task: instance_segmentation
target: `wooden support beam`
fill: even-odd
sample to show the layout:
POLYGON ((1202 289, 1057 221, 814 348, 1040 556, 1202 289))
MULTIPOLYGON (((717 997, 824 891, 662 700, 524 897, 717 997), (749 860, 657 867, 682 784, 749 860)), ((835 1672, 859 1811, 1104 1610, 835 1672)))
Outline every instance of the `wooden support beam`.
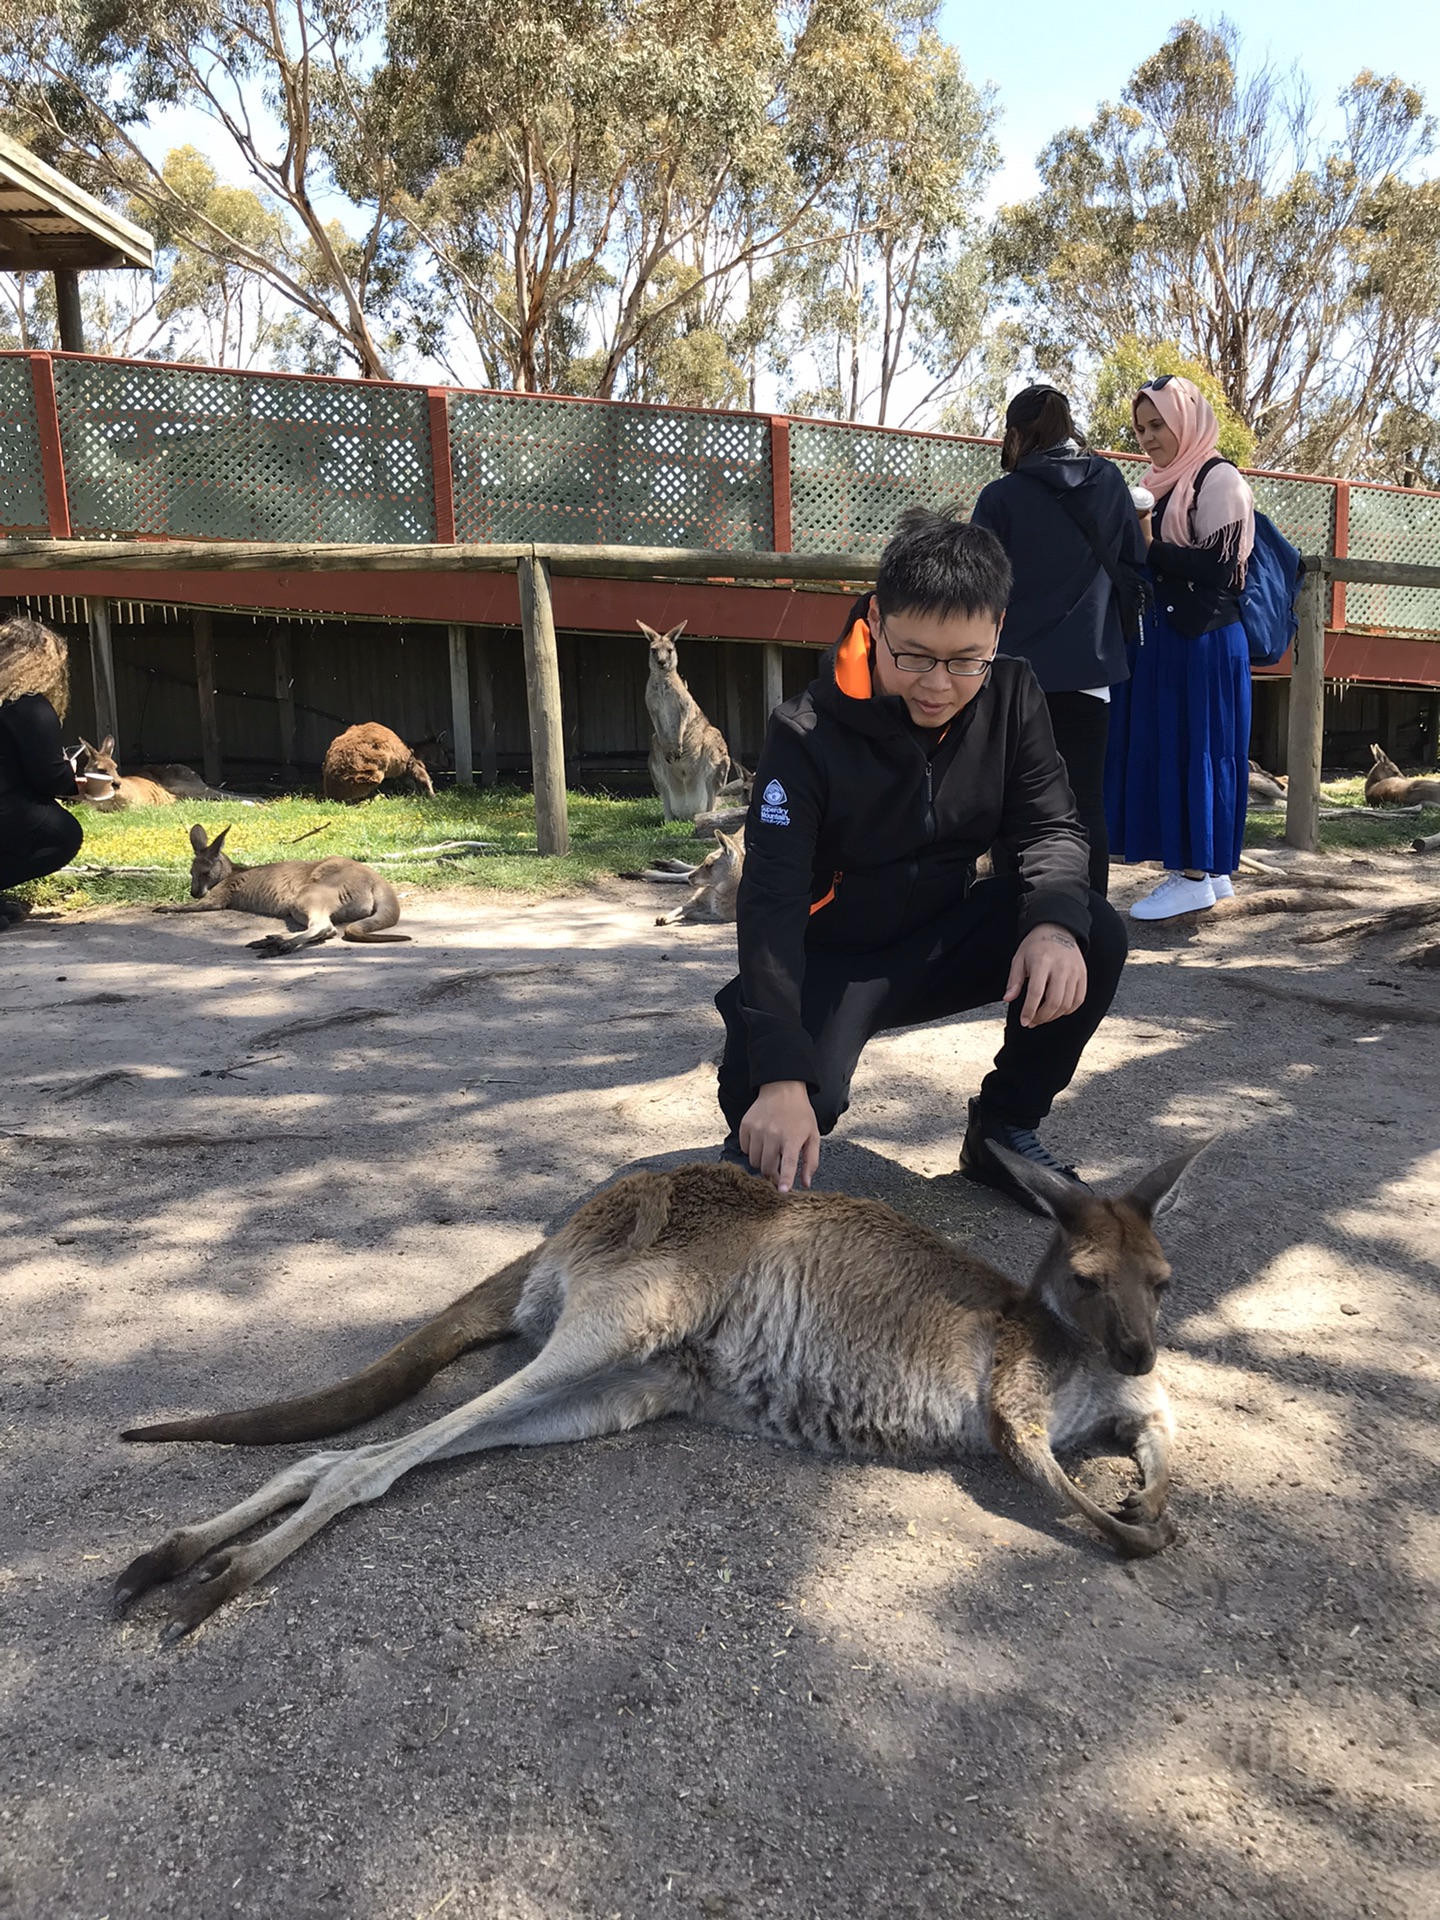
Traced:
POLYGON ((96 738, 101 741, 107 734, 114 736, 118 753, 120 749, 116 689, 112 647, 110 602, 92 597, 85 602, 89 627, 96 738))
POLYGON ((207 609, 197 609, 191 614, 201 735, 204 779, 212 786, 219 784, 223 778, 214 657, 212 617, 207 609))
POLYGON ((1291 685, 1285 840, 1293 847, 1306 852, 1319 851, 1320 774, 1323 739, 1325 617, 1329 583, 1324 567, 1306 571, 1299 595, 1298 620, 1291 685))
POLYGON ((296 766, 296 712, 291 632, 287 623, 276 625, 273 636, 274 681, 279 735, 280 762, 285 775, 293 774, 296 766))
POLYGON ((569 851, 561 695, 549 565, 544 559, 522 558, 517 567, 521 610, 531 747, 538 851, 543 855, 563 855, 569 851))
POLYGON ((763 646, 762 664, 763 682, 763 710, 766 726, 770 716, 783 699, 783 651, 778 644, 768 643, 763 646))
POLYGON ((1440 567, 1397 562, 1348 558, 1328 558, 1323 562, 1327 577, 1351 584, 1375 584, 1440 590, 1440 567))
POLYGON ((462 625, 451 624, 448 628, 454 769, 456 786, 473 788, 474 778, 470 684, 467 629, 462 625))
POLYGON ((474 682, 479 723, 478 760, 482 782, 488 789, 498 785, 498 761, 492 643, 484 633, 475 633, 471 642, 474 652, 474 682))
POLYGON ((75 268, 58 268, 53 269, 53 278, 60 345, 63 351, 82 353, 86 352, 78 273, 75 268))

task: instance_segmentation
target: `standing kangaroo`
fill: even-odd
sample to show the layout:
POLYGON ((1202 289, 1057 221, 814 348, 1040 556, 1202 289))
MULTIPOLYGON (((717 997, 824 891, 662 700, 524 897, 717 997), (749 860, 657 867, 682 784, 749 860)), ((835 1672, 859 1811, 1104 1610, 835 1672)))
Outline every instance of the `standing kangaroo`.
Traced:
POLYGON ((1403 775, 1400 768, 1386 755, 1378 744, 1372 743, 1370 749, 1375 760, 1365 779, 1364 798, 1367 805, 1385 805, 1440 804, 1440 779, 1403 775))
POLYGON ((296 931, 289 937, 274 933, 246 944, 266 956, 282 955, 339 936, 355 943, 408 942, 410 935, 385 933, 400 917, 399 900, 391 883, 365 865, 345 857, 332 857, 316 861, 291 861, 247 868, 231 861, 222 848, 230 828, 225 826, 209 843, 202 825, 192 827, 191 902, 154 907, 159 914, 232 910, 282 919, 296 931))
POLYGON ((515 1333, 530 1336, 540 1350, 504 1382, 403 1438, 308 1455, 215 1519, 173 1532, 119 1575, 117 1609, 205 1560, 194 1583, 176 1598, 164 1639, 175 1641, 272 1570, 343 1510, 378 1497, 418 1464, 500 1446, 536 1445, 616 1433, 672 1413, 833 1453, 941 1459, 993 1449, 1061 1506, 1077 1509, 1126 1557, 1157 1554, 1178 1537, 1166 1510, 1174 1420, 1154 1372, 1158 1298, 1170 1274, 1151 1222, 1200 1146, 1169 1158, 1118 1199, 1103 1199, 998 1147, 1006 1165, 1060 1226, 1026 1288, 970 1252, 878 1203, 834 1194, 779 1194, 767 1183, 723 1164, 632 1174, 583 1204, 561 1230, 481 1283, 355 1376, 300 1400, 129 1430, 124 1438, 278 1445, 326 1437, 398 1405, 465 1349, 515 1333), (1133 1448, 1143 1483, 1111 1514, 1064 1474, 1053 1452, 1111 1430, 1133 1448), (246 1545, 214 1551, 287 1507, 299 1509, 246 1545))
POLYGON ((676 641, 686 623, 680 623, 663 636, 642 621, 637 623, 650 646, 650 667, 644 696, 653 731, 648 767, 655 789, 662 800, 665 820, 694 819, 697 814, 714 808, 720 790, 737 770, 722 734, 704 715, 678 671, 676 641))

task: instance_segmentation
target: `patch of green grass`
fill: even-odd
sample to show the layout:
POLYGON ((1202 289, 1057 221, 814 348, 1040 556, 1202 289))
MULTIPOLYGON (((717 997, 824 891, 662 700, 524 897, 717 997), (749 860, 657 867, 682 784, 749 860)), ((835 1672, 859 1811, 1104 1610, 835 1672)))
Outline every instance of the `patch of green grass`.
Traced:
MULTIPOLYGON (((1440 832, 1440 807, 1427 807, 1418 812, 1396 813, 1391 820, 1369 817, 1322 819, 1320 829, 1322 851, 1408 851, 1414 837, 1440 832)), ((1283 807, 1250 812, 1247 820, 1245 846, 1259 850, 1284 842, 1285 813, 1283 807)), ((1357 775, 1343 780, 1323 782, 1321 792, 1324 806, 1364 807, 1364 776, 1357 775)))
POLYGON ((570 794, 571 853, 542 859, 536 852, 532 795, 522 789, 501 787, 487 790, 448 790, 434 797, 383 797, 354 808, 318 799, 286 798, 250 806, 192 801, 113 814, 78 808, 86 839, 75 864, 83 868, 156 867, 163 872, 62 873, 20 890, 38 905, 72 910, 96 905, 174 901, 188 897, 189 825, 199 822, 212 834, 227 823, 232 829, 225 849, 242 865, 340 854, 364 861, 455 840, 486 841, 495 852, 383 861, 379 869, 395 882, 433 889, 464 886, 486 891, 543 895, 579 891, 596 879, 643 866, 658 853, 700 858, 706 850, 686 822, 665 824, 659 800, 570 794))

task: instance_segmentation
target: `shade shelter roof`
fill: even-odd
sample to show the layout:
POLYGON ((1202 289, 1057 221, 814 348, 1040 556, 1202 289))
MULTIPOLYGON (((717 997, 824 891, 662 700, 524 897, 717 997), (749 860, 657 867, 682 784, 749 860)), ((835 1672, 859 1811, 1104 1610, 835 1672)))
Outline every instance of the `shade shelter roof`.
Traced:
POLYGON ((153 269, 155 248, 152 236, 111 211, 12 138, 0 132, 0 272, 24 272, 108 268, 153 269))

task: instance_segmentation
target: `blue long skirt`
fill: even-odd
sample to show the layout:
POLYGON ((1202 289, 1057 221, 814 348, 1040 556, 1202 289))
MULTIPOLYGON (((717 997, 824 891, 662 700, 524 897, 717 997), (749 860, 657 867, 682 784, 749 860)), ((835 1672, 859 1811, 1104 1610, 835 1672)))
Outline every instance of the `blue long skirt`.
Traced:
POLYGON ((1146 611, 1141 638, 1130 646, 1131 680, 1113 688, 1105 787, 1106 815, 1114 854, 1128 862, 1161 861, 1167 869, 1229 874, 1238 867, 1246 819, 1252 683, 1247 638, 1238 621, 1191 639, 1180 633, 1160 607, 1146 611))

